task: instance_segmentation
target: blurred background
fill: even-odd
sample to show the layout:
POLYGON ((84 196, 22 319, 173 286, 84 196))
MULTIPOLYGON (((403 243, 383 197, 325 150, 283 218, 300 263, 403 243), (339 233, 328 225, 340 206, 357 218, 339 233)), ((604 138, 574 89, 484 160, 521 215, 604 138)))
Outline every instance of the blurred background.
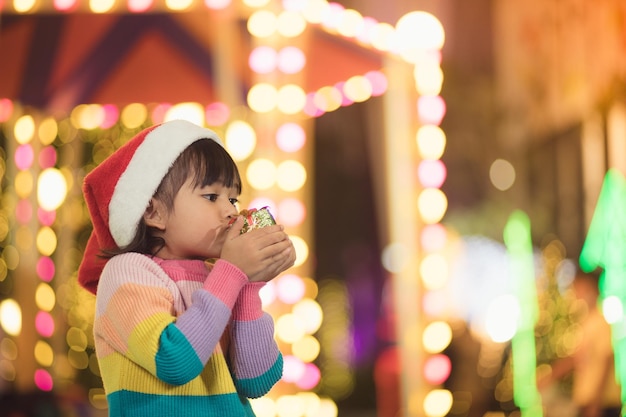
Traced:
POLYGON ((478 0, 281 0, 6 0, 0 8, 0 416, 106 416, 107 408, 92 343, 93 297, 76 284, 76 272, 91 226, 79 187, 85 174, 142 128, 168 119, 185 118, 217 131, 245 177, 242 206, 268 206, 291 235, 299 255, 295 266, 263 289, 264 306, 276 319, 276 336, 285 357, 285 376, 269 395, 252 403, 258 417, 534 416, 575 416, 570 379, 543 390, 536 387, 535 379, 576 349, 582 314, 571 286, 577 267, 603 269, 600 296, 611 315, 618 378, 623 316, 622 261, 626 184, 626 1, 530 0, 522 2, 478 0))

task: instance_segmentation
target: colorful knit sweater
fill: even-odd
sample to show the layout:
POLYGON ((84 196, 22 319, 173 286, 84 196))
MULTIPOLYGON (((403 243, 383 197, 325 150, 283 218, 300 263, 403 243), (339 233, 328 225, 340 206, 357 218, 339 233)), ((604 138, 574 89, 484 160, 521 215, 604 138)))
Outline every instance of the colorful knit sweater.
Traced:
POLYGON ((95 345, 111 417, 154 417, 193 416, 245 417, 254 416, 248 399, 265 395, 282 376, 283 359, 274 339, 273 319, 261 309, 261 302, 258 292, 264 283, 249 283, 244 273, 228 262, 219 259, 211 269, 201 261, 162 260, 135 253, 127 253, 113 257, 107 263, 98 284, 94 329, 95 345))

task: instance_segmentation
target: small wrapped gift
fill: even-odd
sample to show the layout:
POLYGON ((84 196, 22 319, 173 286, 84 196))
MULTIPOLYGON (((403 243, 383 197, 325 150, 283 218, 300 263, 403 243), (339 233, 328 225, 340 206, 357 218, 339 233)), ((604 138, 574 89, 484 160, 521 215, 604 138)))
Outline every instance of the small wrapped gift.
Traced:
POLYGON ((262 228, 276 224, 275 220, 272 215, 269 211, 268 207, 264 207, 259 209, 251 208, 253 209, 245 209, 238 213, 244 217, 244 225, 241 230, 242 234, 254 229, 262 228))

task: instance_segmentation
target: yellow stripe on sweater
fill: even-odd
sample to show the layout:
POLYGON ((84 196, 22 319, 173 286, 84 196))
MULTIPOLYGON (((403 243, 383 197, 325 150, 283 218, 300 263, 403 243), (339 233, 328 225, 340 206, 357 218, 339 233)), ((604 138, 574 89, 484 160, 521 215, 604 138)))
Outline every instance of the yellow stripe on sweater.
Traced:
POLYGON ((103 381, 105 382, 105 389, 108 394, 121 390, 126 390, 150 394, 171 395, 215 395, 232 393, 236 391, 223 354, 219 353, 214 353, 201 374, 189 383, 179 386, 170 385, 160 380, 152 373, 126 358, 117 351, 99 359, 99 363, 103 381))

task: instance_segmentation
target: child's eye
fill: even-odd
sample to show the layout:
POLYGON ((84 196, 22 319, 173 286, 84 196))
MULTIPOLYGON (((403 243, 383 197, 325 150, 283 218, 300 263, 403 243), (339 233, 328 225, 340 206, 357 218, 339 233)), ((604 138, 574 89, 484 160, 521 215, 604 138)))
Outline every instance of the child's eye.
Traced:
POLYGON ((205 194, 204 197, 205 198, 210 201, 213 202, 217 201, 218 197, 218 194, 205 194))
POLYGON ((240 201, 236 198, 230 198, 229 200, 232 205, 236 206, 239 202, 240 201))

